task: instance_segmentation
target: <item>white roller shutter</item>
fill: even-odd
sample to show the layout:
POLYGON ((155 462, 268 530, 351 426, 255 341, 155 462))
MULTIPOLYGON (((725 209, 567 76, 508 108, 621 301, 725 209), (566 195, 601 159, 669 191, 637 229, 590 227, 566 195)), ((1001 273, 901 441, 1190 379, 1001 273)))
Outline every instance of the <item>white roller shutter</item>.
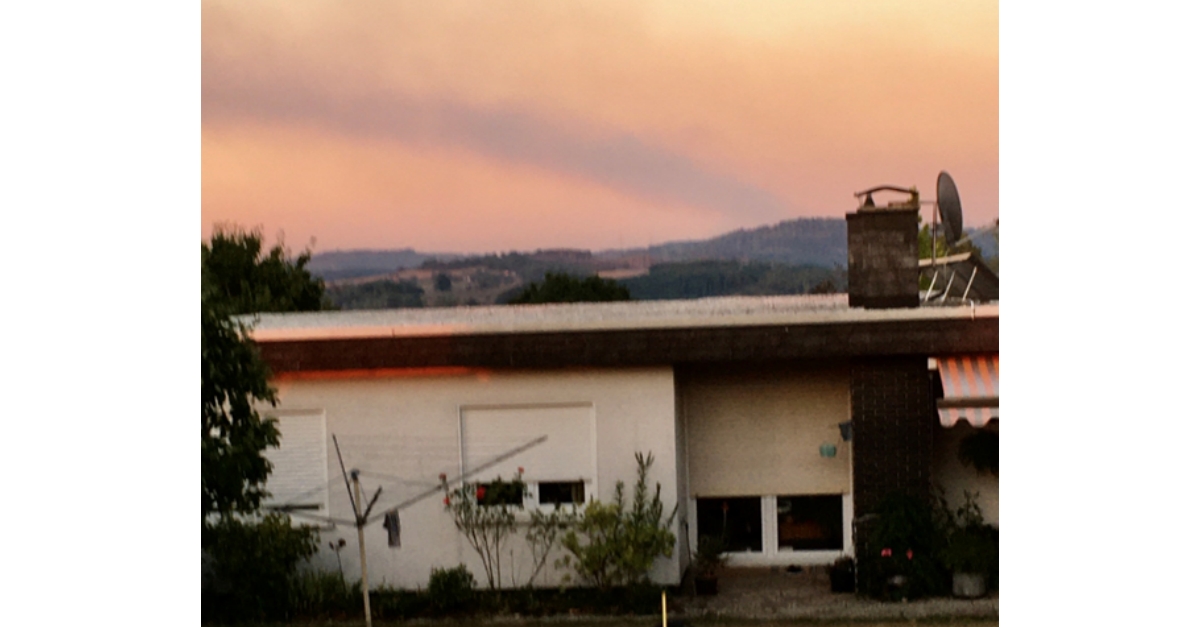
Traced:
POLYGON ((595 457, 593 407, 589 404, 497 406, 471 406, 461 408, 461 436, 463 469, 469 472, 542 436, 547 436, 546 441, 497 464, 471 478, 477 480, 489 480, 499 476, 506 480, 512 477, 521 466, 525 471, 524 478, 527 482, 593 480, 596 466, 595 457))
POLYGON ((848 444, 841 440, 838 423, 850 419, 849 376, 843 371, 804 371, 756 372, 749 375, 713 373, 691 379, 684 392, 687 429, 689 484, 693 497, 825 494, 842 494, 850 491, 850 453, 848 444), (834 458, 821 457, 820 448, 825 443, 838 447, 834 458))
POLYGON ((280 448, 268 448, 265 455, 273 465, 273 469, 265 487, 272 495, 266 505, 273 506, 298 506, 310 509, 314 507, 323 512, 328 510, 328 474, 326 432, 326 419, 323 412, 307 413, 282 413, 271 416, 277 420, 280 433, 280 448))

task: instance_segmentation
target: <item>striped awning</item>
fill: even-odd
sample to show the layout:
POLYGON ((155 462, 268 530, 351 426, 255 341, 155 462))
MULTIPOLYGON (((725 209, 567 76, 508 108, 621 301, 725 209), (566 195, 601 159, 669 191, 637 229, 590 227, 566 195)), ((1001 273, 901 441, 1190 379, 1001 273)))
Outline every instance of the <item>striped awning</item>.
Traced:
POLYGON ((943 389, 943 397, 936 402, 941 424, 949 429, 962 419, 975 427, 982 427, 992 420, 998 420, 999 396, 999 354, 958 355, 935 358, 943 389))

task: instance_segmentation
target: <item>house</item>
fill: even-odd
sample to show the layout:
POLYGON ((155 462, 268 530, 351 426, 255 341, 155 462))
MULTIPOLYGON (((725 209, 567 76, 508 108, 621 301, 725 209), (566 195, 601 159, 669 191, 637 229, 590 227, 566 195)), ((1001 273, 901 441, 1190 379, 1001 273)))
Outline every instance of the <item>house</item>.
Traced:
MULTIPOLYGON (((457 476, 485 467, 468 480, 509 478, 521 469, 530 489, 526 508, 611 498, 617 481, 636 481, 635 452, 652 452, 651 481, 659 484, 666 508, 677 507, 675 556, 655 563, 654 581, 678 583, 700 535, 724 533, 735 565, 823 564, 855 552, 854 521, 894 490, 922 493, 942 484, 951 496, 979 490, 986 519, 998 524, 998 480, 961 465, 955 453, 958 441, 979 428, 997 429, 999 304, 960 301, 921 303, 916 252, 916 208, 888 207, 848 213, 850 294, 582 304, 272 314, 259 316, 253 335, 274 372, 283 445, 271 453, 273 502, 304 518, 353 520, 342 468, 357 468, 366 493, 382 487, 375 513, 400 506, 400 546, 390 545, 381 521, 365 528, 371 585, 425 586, 432 568, 465 564, 483 581, 481 562, 455 529, 436 489, 439 475, 457 476)), ((534 570, 523 543, 515 540, 501 577, 505 585, 524 585, 534 570)), ((354 547, 354 528, 334 525, 323 530, 321 566, 338 568, 329 542, 341 537, 354 547)), ((534 585, 558 585, 564 573, 546 568, 534 585)), ((357 550, 339 556, 349 576, 358 572, 357 550)))

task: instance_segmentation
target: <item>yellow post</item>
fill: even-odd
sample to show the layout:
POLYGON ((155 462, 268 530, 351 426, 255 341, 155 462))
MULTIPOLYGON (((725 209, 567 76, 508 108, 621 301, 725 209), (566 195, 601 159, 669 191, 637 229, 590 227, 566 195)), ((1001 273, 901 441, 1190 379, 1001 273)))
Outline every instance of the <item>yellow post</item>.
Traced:
POLYGON ((667 605, 667 596, 665 591, 663 591, 661 599, 662 615, 662 627, 667 627, 668 622, 667 605))

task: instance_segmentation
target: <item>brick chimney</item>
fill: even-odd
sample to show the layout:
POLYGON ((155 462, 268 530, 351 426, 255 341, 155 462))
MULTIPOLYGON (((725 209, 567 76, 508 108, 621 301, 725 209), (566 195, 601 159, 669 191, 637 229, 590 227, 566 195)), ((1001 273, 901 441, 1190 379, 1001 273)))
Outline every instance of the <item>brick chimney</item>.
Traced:
POLYGON ((912 198, 908 202, 892 203, 885 207, 875 207, 868 194, 865 204, 855 212, 846 214, 848 239, 848 281, 849 303, 850 307, 879 308, 919 307, 918 227, 919 201, 914 189, 912 198))

